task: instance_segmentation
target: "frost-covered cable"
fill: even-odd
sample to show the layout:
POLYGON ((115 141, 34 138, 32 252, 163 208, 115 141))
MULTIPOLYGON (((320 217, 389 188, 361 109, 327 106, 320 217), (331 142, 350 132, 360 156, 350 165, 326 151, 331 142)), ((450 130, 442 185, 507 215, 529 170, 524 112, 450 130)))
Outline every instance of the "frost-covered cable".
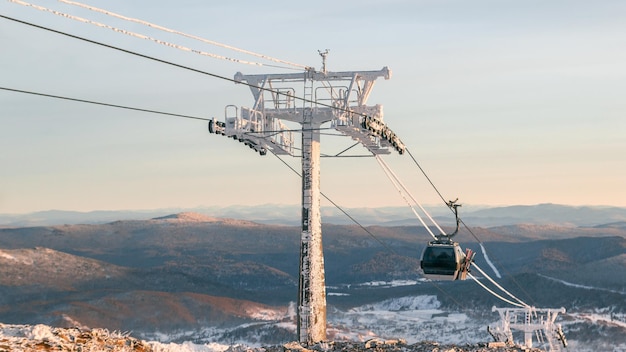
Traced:
POLYGON ((472 267, 477 269, 481 274, 497 287, 502 291, 515 300, 521 304, 526 307, 530 307, 530 306, 521 300, 505 289, 494 280, 482 270, 479 266, 474 263, 473 265, 472 263, 472 267))
POLYGON ((38 10, 51 13, 63 17, 85 23, 112 30, 116 32, 142 39, 150 40, 156 43, 184 51, 190 52, 209 57, 219 59, 245 64, 257 66, 268 66, 279 67, 281 66, 270 65, 237 59, 223 56, 189 48, 187 47, 171 43, 157 39, 141 34, 121 29, 105 24, 54 10, 19 0, 9 0, 8 1, 25 6, 34 8, 38 10))
MULTIPOLYGON (((391 173, 398 183, 406 193, 413 201, 422 211, 429 219, 440 232, 443 236, 445 233, 442 229, 430 215, 422 205, 415 199, 407 188, 389 166, 387 166, 387 167, 391 173)), ((382 159, 380 160, 387 165, 382 159)))
MULTIPOLYGON (((113 45, 107 44, 76 35, 46 27, 0 14, 0 18, 6 19, 12 21, 36 28, 54 33, 78 40, 114 50, 132 55, 157 62, 209 76, 226 81, 251 87, 266 92, 270 92, 273 94, 286 95, 285 93, 265 87, 260 87, 250 83, 239 81, 234 79, 198 69, 183 65, 130 50, 121 48, 113 45)), ((310 103, 314 103, 322 107, 326 107, 340 111, 352 113, 359 116, 367 117, 368 115, 361 113, 355 112, 351 110, 321 102, 317 102, 303 97, 295 96, 289 96, 296 100, 310 103)), ((295 131, 302 131, 301 128, 295 131)), ((7 0, 15 2, 17 0, 7 0)))
POLYGON ((424 227, 435 240, 438 239, 427 225, 419 214, 414 208, 413 206, 403 193, 402 190, 396 182, 396 181, 393 177, 389 172, 388 167, 379 155, 376 155, 376 159, 383 170, 401 196, 407 203, 413 212, 417 217, 421 223, 424 227))
MULTIPOLYGON (((339 210, 375 240, 392 253, 397 254, 397 252, 376 236, 341 207, 322 192, 321 191, 321 196, 323 197, 339 210)), ((299 172, 280 157, 277 153, 272 150, 269 150, 273 155, 293 172, 301 178, 303 176, 299 172)), ((455 302, 461 306, 454 298, 450 296, 455 302)))
POLYGON ((483 288, 494 296, 509 304, 522 308, 526 308, 527 306, 522 305, 509 300, 501 296, 492 290, 487 287, 476 278, 470 273, 467 273, 467 275, 483 288))
POLYGON ((410 202, 406 197, 402 190, 397 183, 390 173, 387 166, 379 155, 376 155, 376 159, 386 175, 392 183, 400 195, 405 201, 409 206, 420 222, 433 238, 437 241, 437 238, 427 225, 419 214, 414 208, 410 202))
MULTIPOLYGON (((410 157, 426 179, 445 204, 448 204, 442 194, 428 175, 417 160, 412 154, 408 147, 405 150, 410 157)), ((462 219, 459 219, 461 223, 464 227, 476 240, 480 244, 483 249, 483 253, 486 257, 486 252, 482 246, 482 242, 478 236, 472 230, 462 219)), ((522 285, 513 277, 510 278, 515 284, 532 302, 533 300, 531 296, 526 291, 522 285)), ((495 267, 496 266, 491 266, 497 276, 499 273, 495 267)), ((505 271, 506 269, 500 264, 500 265, 505 271)))
POLYGON ((144 25, 153 28, 199 41, 212 45, 232 50, 254 56, 275 62, 297 67, 303 69, 307 69, 309 66, 294 63, 269 56, 238 48, 210 40, 197 36, 189 34, 168 28, 135 18, 132 18, 109 11, 74 1, 64 0, 57 0, 60 2, 88 9, 92 11, 101 13, 120 19, 144 25))
MULTIPOLYGON (((377 157, 380 158, 380 162, 389 172, 398 185, 411 199, 422 211, 440 232, 443 236, 445 233, 441 228, 420 203, 415 199, 407 188, 402 182, 399 178, 382 158, 379 156, 377 157)), ((437 237, 433 235, 435 238, 437 237)), ((412 206, 411 207, 413 210, 412 206)))

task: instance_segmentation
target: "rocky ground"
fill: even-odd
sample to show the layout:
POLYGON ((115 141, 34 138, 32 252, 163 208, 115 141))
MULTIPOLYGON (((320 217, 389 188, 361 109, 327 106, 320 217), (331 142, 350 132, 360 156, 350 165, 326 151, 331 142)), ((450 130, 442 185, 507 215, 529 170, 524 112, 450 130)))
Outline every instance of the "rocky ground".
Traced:
POLYGON ((160 352, 183 351, 230 352, 343 352, 347 351, 368 352, 514 352, 542 352, 538 349, 524 349, 520 347, 506 347, 491 343, 459 346, 455 345, 441 345, 435 342, 422 342, 409 345, 404 340, 390 340, 374 339, 364 342, 325 342, 316 344, 312 346, 303 346, 296 342, 280 345, 261 347, 252 347, 240 345, 230 346, 218 345, 214 346, 186 344, 180 345, 166 345, 159 343, 142 341, 118 332, 113 332, 103 329, 55 328, 43 325, 30 326, 26 325, 12 325, 0 324, 0 352, 19 351, 63 351, 98 352, 102 351, 119 352, 160 352))
POLYGON ((518 347, 507 347, 492 343, 482 343, 471 345, 442 345, 436 342, 426 341, 408 345, 403 340, 388 340, 374 339, 366 342, 331 342, 323 343, 308 347, 303 347, 299 344, 294 342, 280 346, 273 346, 260 349, 260 351, 273 352, 344 352, 348 351, 355 352, 519 352, 523 351, 528 352, 541 352, 544 350, 534 349, 525 349, 518 347))
POLYGON ((149 344, 124 334, 101 329, 59 328, 53 328, 43 325, 28 326, 24 325, 10 325, 0 324, 0 352, 16 351, 78 351, 82 352, 101 351, 135 351, 142 352, 153 351, 149 344))

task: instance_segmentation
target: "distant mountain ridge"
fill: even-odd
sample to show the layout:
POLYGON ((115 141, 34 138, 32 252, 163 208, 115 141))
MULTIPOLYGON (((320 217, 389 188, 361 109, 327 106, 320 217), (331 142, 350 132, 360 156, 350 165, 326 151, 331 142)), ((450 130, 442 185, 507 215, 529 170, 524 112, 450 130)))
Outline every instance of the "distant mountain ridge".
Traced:
POLYGON ((539 204, 537 205, 521 205, 502 207, 483 209, 466 214, 466 220, 480 222, 482 227, 486 223, 491 226, 498 225, 505 225, 526 223, 533 224, 547 224, 579 226, 595 226, 609 223, 613 223, 626 221, 626 208, 621 207, 601 206, 572 206, 553 204, 539 204))
MULTIPOLYGON (((268 224, 297 225, 300 221, 300 205, 288 205, 266 204, 255 206, 202 207, 186 209, 179 208, 146 210, 95 211, 85 212, 54 210, 23 214, 0 214, 0 227, 49 226, 67 224, 99 224, 122 220, 145 220, 180 214, 198 213, 213 218, 243 219, 259 223, 268 224)), ((626 207, 604 206, 574 206, 554 204, 537 204, 494 207, 466 205, 460 209, 460 216, 468 226, 480 226, 485 227, 524 224, 570 226, 626 226, 626 207)), ((378 208, 343 208, 347 213, 363 225, 398 226, 410 226, 420 224, 409 207, 380 207, 378 208)), ((341 211, 333 207, 322 207, 322 221, 326 224, 353 224, 352 220, 341 211)), ((453 224, 454 218, 449 209, 444 206, 425 207, 435 219, 442 224, 453 224)))

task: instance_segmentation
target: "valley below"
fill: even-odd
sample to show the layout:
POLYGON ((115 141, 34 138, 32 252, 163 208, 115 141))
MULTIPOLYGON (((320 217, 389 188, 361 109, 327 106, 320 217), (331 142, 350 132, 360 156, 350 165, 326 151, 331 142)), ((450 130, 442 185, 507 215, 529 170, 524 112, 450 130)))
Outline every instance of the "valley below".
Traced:
MULTIPOLYGON (((300 230, 297 226, 269 224, 190 213, 179 213, 145 220, 127 220, 96 224, 77 224, 0 228, 0 320, 5 327, 46 325, 61 328, 101 328, 110 331, 129 332, 135 337, 165 348, 169 344, 201 346, 265 346, 286 344, 295 340, 295 310, 300 230)), ((357 225, 323 225, 328 311, 328 339, 334 341, 369 341, 373 339, 400 339, 410 345, 428 341, 457 346, 493 342, 487 327, 498 323, 500 317, 491 308, 509 306, 472 281, 438 282, 422 279, 419 256, 428 240, 427 230, 418 226, 366 226, 374 238, 357 225)), ((455 239, 464 247, 478 252, 474 262, 531 307, 565 309, 558 319, 572 351, 626 351, 626 224, 618 222, 591 226, 519 224, 464 228, 455 239)), ((523 342, 523 336, 517 333, 514 340, 523 342)), ((489 283, 474 272, 481 282, 489 283)))

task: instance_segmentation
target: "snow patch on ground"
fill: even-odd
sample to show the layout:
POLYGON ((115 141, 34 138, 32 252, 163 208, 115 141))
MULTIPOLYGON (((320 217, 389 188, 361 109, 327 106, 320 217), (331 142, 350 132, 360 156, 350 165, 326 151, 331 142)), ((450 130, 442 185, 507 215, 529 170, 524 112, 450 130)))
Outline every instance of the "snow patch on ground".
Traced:
POLYGON ((498 278, 502 278, 500 273, 492 262, 489 258, 484 247, 482 243, 479 242, 483 256, 488 265, 489 265, 496 276, 498 278))
MULTIPOLYGON (((365 341, 373 338, 392 339, 402 338, 410 343, 414 343, 427 340, 453 344, 474 343, 478 341, 491 341, 491 337, 487 333, 484 322, 473 321, 465 314, 442 310, 440 301, 433 294, 395 298, 361 306, 345 311, 329 307, 327 314, 328 323, 327 334, 330 340, 365 341)), ((196 331, 188 331, 169 335, 154 333, 142 337, 151 341, 160 341, 159 348, 166 352, 170 342, 194 341, 197 345, 186 345, 184 351, 204 351, 208 343, 223 341, 230 332, 214 328, 203 328, 196 331)), ((262 335, 264 331, 272 331, 277 328, 296 335, 295 303, 291 303, 287 309, 264 315, 273 319, 246 324, 228 330, 247 331, 256 324, 256 335, 262 335)), ((228 340, 230 344, 235 343, 250 346, 258 344, 251 341, 235 340, 228 340)), ((210 349, 215 350, 217 345, 211 345, 210 349)))
POLYGON ((538 276, 554 281, 558 282, 566 286, 584 289, 591 290, 605 291, 606 292, 615 293, 623 295, 626 295, 626 292, 614 290, 591 286, 572 283, 559 279, 544 275, 540 274, 537 274, 538 276))
POLYGON ((579 320, 584 320, 592 322, 594 324, 614 326, 618 326, 626 329, 626 322, 615 319, 609 315, 602 314, 584 313, 577 313, 573 314, 569 314, 569 315, 578 319, 579 320))
POLYGON ((0 251, 0 258, 4 258, 10 260, 17 261, 17 259, 13 256, 1 250, 0 251))
POLYGON ((373 281, 360 284, 358 285, 360 286, 371 287, 393 287, 410 286, 418 284, 418 281, 412 280, 394 280, 390 281, 373 281))
POLYGON ((412 296, 388 299, 383 301, 354 308, 349 311, 353 312, 374 311, 389 311, 393 312, 402 311, 431 310, 435 310, 439 308, 441 304, 435 295, 422 295, 418 296, 412 296))
POLYGON ((24 265, 33 265, 33 260, 29 254, 24 255, 24 250, 9 250, 9 252, 0 250, 0 259, 3 259, 14 262, 17 262, 24 265))
POLYGON ((362 341, 373 338, 404 338, 409 344, 427 340, 437 340, 437 342, 459 344, 480 341, 489 341, 490 338, 483 326, 470 320, 466 314, 445 311, 440 309, 441 304, 435 295, 420 295, 395 298, 354 308, 344 312, 336 310, 329 314, 329 333, 332 332, 336 339, 341 338, 357 341, 362 341))
POLYGON ((231 346, 222 344, 212 343, 204 344, 202 345, 189 342, 185 342, 180 344, 173 343, 147 342, 154 352, 223 352, 231 348, 231 346))
POLYGON ((427 281, 427 279, 421 279, 417 280, 407 280, 377 281, 373 281, 356 284, 347 284, 340 286, 326 286, 327 296, 350 296, 350 293, 340 292, 332 292, 335 291, 345 289, 350 289, 354 287, 379 288, 388 288, 408 286, 418 285, 421 282, 427 281))
POLYGON ((258 320, 270 321, 274 321, 284 319, 287 313, 288 313, 286 309, 277 309, 261 308, 256 309, 251 309, 247 310, 247 313, 250 318, 258 320))

